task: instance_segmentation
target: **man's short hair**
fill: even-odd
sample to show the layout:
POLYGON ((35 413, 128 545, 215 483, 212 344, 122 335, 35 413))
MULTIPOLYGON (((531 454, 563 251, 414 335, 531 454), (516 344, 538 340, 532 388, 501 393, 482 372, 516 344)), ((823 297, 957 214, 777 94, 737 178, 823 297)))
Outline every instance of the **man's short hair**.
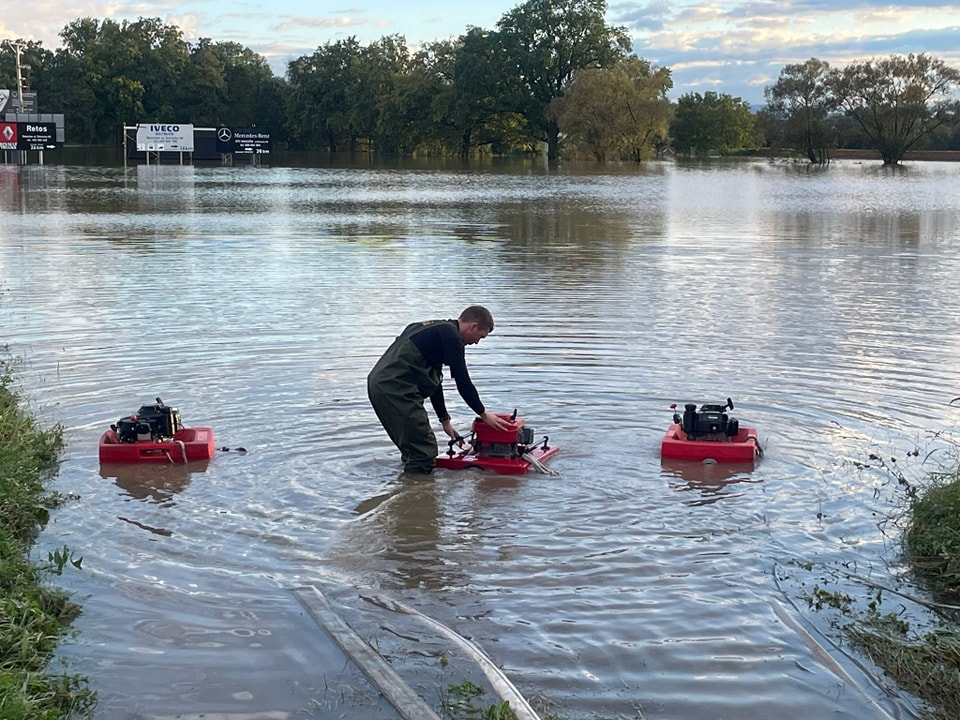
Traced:
POLYGON ((472 305, 463 310, 459 318, 460 321, 466 323, 476 322, 480 329, 492 332, 494 328, 494 320, 489 310, 482 306, 478 305, 472 305))

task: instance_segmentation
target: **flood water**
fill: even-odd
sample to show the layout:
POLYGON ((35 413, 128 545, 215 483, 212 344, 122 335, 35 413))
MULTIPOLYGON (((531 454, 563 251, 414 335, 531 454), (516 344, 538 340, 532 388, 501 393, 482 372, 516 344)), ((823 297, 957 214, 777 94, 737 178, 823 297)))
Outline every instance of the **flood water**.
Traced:
MULTIPOLYGON (((0 167, 0 325, 34 409, 45 423, 62 422, 68 446, 54 488, 70 496, 38 539, 37 558, 65 545, 84 561, 55 580, 85 609, 60 647, 68 671, 86 675, 99 695, 98 720, 219 717, 276 719, 391 716, 346 669, 292 590, 315 585, 409 682, 430 695, 463 677, 443 668, 422 625, 373 608, 370 593, 395 598, 473 639, 529 698, 544 698, 559 717, 690 720, 908 717, 917 706, 842 642, 804 599, 822 578, 843 569, 893 585, 900 581, 895 532, 879 527, 892 506, 887 475, 859 467, 874 452, 905 464, 908 450, 945 459, 944 437, 956 427, 960 376, 960 166, 914 162, 893 173, 875 164, 835 163, 825 170, 759 160, 602 168, 491 163, 480 167, 380 168, 0 167), (455 315, 473 302, 487 305, 497 318, 494 334, 467 351, 472 376, 488 409, 518 412, 562 451, 549 464, 559 475, 502 476, 444 470, 426 483, 399 483, 400 459, 366 401, 365 374, 407 322, 455 315), (109 424, 158 398, 179 409, 186 426, 212 426, 221 451, 205 466, 99 466, 96 443, 109 424), (676 404, 724 401, 729 396, 741 425, 757 428, 766 455, 752 467, 661 462, 658 445, 676 404)), ((456 426, 466 431, 473 416, 451 386, 446 395, 456 426)))

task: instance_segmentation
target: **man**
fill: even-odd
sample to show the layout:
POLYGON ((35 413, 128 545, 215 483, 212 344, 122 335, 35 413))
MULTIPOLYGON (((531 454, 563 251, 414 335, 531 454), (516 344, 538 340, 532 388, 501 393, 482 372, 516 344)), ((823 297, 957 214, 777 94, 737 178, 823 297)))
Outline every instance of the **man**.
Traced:
POLYGON ((456 320, 432 320, 410 324, 385 352, 368 376, 367 383, 369 399, 381 423, 396 446, 400 449, 405 471, 409 474, 428 474, 432 472, 438 452, 438 445, 423 402, 429 398, 446 434, 452 438, 458 437, 446 408, 442 388, 442 365, 448 366, 459 393, 468 406, 488 425, 499 430, 507 429, 506 422, 496 414, 486 410, 469 376, 465 360, 465 346, 478 343, 494 329, 492 314, 482 306, 474 305, 465 309, 456 320))

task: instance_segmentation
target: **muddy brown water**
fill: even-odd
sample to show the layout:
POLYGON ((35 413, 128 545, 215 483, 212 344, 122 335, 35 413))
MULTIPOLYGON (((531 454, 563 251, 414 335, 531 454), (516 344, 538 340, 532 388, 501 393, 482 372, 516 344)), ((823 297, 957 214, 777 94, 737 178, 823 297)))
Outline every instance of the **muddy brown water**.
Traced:
MULTIPOLYGON (((875 668, 847 648, 832 646, 830 624, 804 602, 814 585, 840 568, 896 584, 900 570, 894 533, 877 528, 893 493, 884 474, 858 467, 873 452, 900 458, 917 446, 946 458, 957 412, 960 293, 960 167, 949 163, 913 163, 894 173, 868 163, 836 162, 826 171, 763 161, 714 162, 612 168, 489 163, 480 167, 246 168, 0 167, 0 327, 12 353, 22 359, 21 380, 42 420, 64 424, 69 445, 55 487, 73 498, 55 513, 35 548, 38 559, 66 544, 84 563, 57 579, 85 609, 60 649, 69 670, 87 675, 100 698, 97 720, 181 717, 390 717, 297 601, 293 589, 316 585, 409 682, 432 698, 467 670, 441 668, 443 645, 413 621, 375 609, 363 595, 383 593, 439 620, 480 645, 528 697, 546 698, 552 711, 568 718, 880 718, 916 707, 908 696, 892 697, 875 668), (430 483, 398 484, 399 459, 365 400, 364 376, 394 335, 411 320, 451 316, 475 301, 495 312, 497 330, 467 354, 473 377, 489 408, 518 411, 563 450, 550 464, 560 475, 511 477, 442 471, 430 483), (179 409, 186 424, 212 426, 223 451, 202 467, 100 467, 96 441, 107 425, 158 396, 179 409), (752 468, 662 463, 657 450, 674 403, 722 401, 730 396, 741 424, 757 427, 766 456, 752 468)), ((471 414, 450 388, 447 402, 459 427, 467 429, 471 414)))

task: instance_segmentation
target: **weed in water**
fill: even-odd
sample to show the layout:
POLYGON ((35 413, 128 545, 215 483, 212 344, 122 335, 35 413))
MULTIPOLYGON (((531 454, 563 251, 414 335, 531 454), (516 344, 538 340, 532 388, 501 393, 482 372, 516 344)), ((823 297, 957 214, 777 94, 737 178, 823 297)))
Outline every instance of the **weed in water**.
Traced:
MULTIPOLYGON (((922 473, 919 480, 913 482, 907 462, 872 454, 869 463, 857 464, 862 469, 878 470, 893 480, 897 492, 890 513, 878 520, 878 529, 886 535, 892 527, 901 533, 900 542, 903 554, 912 575, 928 589, 933 599, 926 599, 837 568, 833 579, 858 582, 868 588, 863 605, 856 605, 849 593, 824 589, 818 584, 805 599, 814 610, 838 610, 845 622, 835 624, 853 647, 865 655, 901 688, 912 693, 927 704, 923 715, 930 720, 956 720, 960 715, 960 580, 960 462, 955 451, 951 457, 951 468, 922 473), (931 617, 921 618, 923 629, 912 626, 901 599, 931 611, 931 617), (897 612, 882 612, 886 598, 897 598, 897 612)), ((920 459, 920 450, 908 452, 906 460, 920 459)), ((811 569, 809 564, 796 562, 798 568, 811 569)), ((934 437, 944 441, 945 435, 941 432, 934 437)), ((926 462, 933 452, 923 455, 926 462)))

